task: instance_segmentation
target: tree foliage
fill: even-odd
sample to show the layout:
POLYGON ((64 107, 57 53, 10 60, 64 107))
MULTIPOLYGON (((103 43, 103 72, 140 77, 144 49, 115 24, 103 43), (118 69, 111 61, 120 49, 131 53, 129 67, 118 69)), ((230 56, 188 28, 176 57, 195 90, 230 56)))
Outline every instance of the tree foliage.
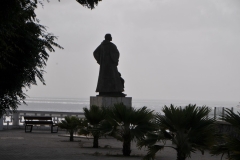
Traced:
MULTIPOLYGON (((32 86, 37 84, 36 79, 37 77, 41 83, 45 84, 43 76, 45 66, 49 56, 48 52, 54 52, 54 48, 52 47, 63 48, 55 42, 56 38, 53 34, 47 32, 46 27, 40 24, 36 16, 35 11, 37 7, 38 3, 42 4, 42 0, 1 0, 0 5, 0 76, 1 74, 0 83, 0 118, 7 110, 12 111, 16 110, 19 105, 25 100, 26 96, 23 90, 25 88, 26 90, 32 86)), ((92 9, 97 5, 99 0, 77 0, 77 2, 86 7, 92 9)))
POLYGON ((93 136, 93 148, 97 148, 99 147, 98 142, 99 138, 107 133, 111 131, 111 125, 105 120, 106 116, 106 111, 105 109, 98 106, 93 105, 89 108, 91 109, 85 108, 83 108, 86 120, 84 123, 84 127, 81 128, 78 134, 89 135, 93 136))
POLYGON ((99 2, 103 0, 75 0, 82 5, 87 7, 88 8, 92 9, 95 8, 96 5, 98 5, 98 1, 99 2))
POLYGON ((156 123, 158 126, 158 131, 147 135, 138 145, 141 147, 144 146, 148 146, 149 150, 148 155, 144 158, 149 159, 153 159, 156 152, 166 147, 171 147, 177 151, 177 160, 184 160, 188 157, 190 157, 192 152, 199 150, 203 153, 205 149, 206 149, 213 144, 214 137, 213 136, 214 131, 212 126, 215 120, 209 119, 207 117, 210 111, 207 107, 196 107, 196 105, 191 105, 191 104, 183 108, 181 107, 174 107, 172 104, 170 107, 164 106, 163 108, 164 116, 158 114, 156 117, 156 123), (164 144, 160 145, 155 143, 162 140, 166 140, 167 139, 172 140, 173 146, 167 146, 164 144))
POLYGON ((70 141, 73 141, 74 140, 73 136, 74 132, 75 132, 80 128, 82 127, 83 123, 83 119, 80 119, 74 116, 66 116, 64 120, 61 120, 60 124, 59 122, 58 125, 59 127, 63 129, 64 129, 68 130, 66 131, 69 132, 70 136, 70 141))
POLYGON ((219 139, 221 139, 222 143, 219 143, 212 147, 211 153, 215 155, 217 155, 222 154, 222 158, 223 157, 225 153, 227 156, 226 158, 232 160, 239 160, 240 158, 240 150, 239 152, 240 144, 240 114, 239 112, 235 113, 231 110, 229 109, 225 109, 226 116, 225 114, 221 119, 227 122, 232 126, 234 130, 231 132, 227 133, 223 133, 219 135, 219 139))
POLYGON ((1 77, 0 82, 0 115, 4 114, 7 109, 15 110, 20 103, 24 100, 26 96, 22 89, 24 88, 31 87, 31 85, 36 85, 36 76, 44 85, 45 83, 43 77, 43 70, 45 66, 49 56, 47 51, 54 52, 54 47, 63 48, 55 42, 56 37, 53 35, 47 32, 45 27, 39 23, 39 21, 36 17, 35 10, 37 7, 37 0, 1 0, 0 16, 0 73, 1 77))
POLYGON ((113 136, 117 139, 123 142, 123 147, 122 151, 124 156, 130 156, 131 152, 131 141, 135 139, 142 139, 148 131, 149 132, 155 130, 155 126, 153 122, 154 116, 152 112, 154 111, 147 109, 147 107, 143 107, 139 109, 136 109, 132 107, 127 106, 122 103, 119 104, 115 104, 114 107, 109 108, 108 112, 107 113, 107 118, 111 125, 114 126, 115 131, 114 132, 113 136))

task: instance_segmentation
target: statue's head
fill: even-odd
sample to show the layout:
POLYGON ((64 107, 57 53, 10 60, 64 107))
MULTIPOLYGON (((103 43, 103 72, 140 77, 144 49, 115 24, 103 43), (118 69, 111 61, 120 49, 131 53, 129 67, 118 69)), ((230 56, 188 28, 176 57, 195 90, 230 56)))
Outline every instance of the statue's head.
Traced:
POLYGON ((106 34, 105 36, 105 40, 109 41, 113 41, 112 40, 111 34, 106 34))

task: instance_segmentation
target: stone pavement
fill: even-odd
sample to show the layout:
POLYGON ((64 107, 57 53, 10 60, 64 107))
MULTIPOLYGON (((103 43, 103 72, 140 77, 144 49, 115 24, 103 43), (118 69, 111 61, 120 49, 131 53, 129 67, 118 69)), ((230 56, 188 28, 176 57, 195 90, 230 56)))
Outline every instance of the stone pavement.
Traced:
MULTIPOLYGON (((112 138, 104 138, 99 140, 99 144, 100 148, 91 148, 92 144, 92 139, 88 139, 81 137, 75 138, 73 142, 69 142, 69 137, 65 137, 66 131, 60 131, 57 133, 50 133, 50 131, 42 130, 34 130, 34 127, 32 133, 25 133, 23 129, 16 129, 6 130, 0 131, 0 160, 97 160, 141 160, 143 156, 147 153, 146 149, 138 150, 135 143, 132 143, 132 150, 131 157, 123 157, 121 151, 122 147, 122 143, 112 138)), ((157 153, 156 160, 176 160, 176 153, 174 149, 167 148, 162 151, 157 153)), ((206 153, 202 156, 200 152, 196 152, 198 153, 192 154, 191 160, 221 160, 220 156, 216 156, 212 157, 210 154, 206 153)))

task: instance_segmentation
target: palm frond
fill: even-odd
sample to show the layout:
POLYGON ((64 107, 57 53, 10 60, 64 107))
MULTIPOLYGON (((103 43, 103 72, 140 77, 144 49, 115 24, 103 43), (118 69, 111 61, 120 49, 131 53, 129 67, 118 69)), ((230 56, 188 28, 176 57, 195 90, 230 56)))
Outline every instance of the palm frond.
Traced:
POLYGON ((98 124, 103 120, 105 119, 105 110, 101 109, 101 107, 93 105, 93 106, 90 107, 90 109, 86 108, 83 108, 85 117, 89 122, 92 125, 98 124))
MULTIPOLYGON (((152 110, 147 109, 147 107, 144 107, 137 109, 127 106, 122 103, 118 104, 115 104, 112 108, 108 108, 107 115, 108 115, 107 120, 108 118, 109 123, 115 127, 114 132, 112 132, 112 135, 119 140, 120 140, 125 144, 129 143, 130 144, 132 140, 137 139, 143 139, 146 133, 152 131, 156 130, 156 126, 154 122, 153 121, 154 116, 152 110)), ((127 149, 123 149, 124 152, 127 149)))
POLYGON ((227 114, 223 117, 221 117, 221 119, 229 123, 235 127, 236 129, 240 130, 240 114, 239 112, 235 113, 231 110, 227 108, 224 110, 226 113, 227 114))
POLYGON ((228 158, 232 160, 239 160, 240 158, 240 150, 239 152, 240 144, 240 137, 239 139, 240 131, 240 114, 239 112, 235 113, 231 110, 229 109, 225 109, 226 115, 220 118, 223 120, 229 123, 233 126, 234 130, 234 134, 232 133, 223 133, 221 136, 223 142, 212 147, 211 152, 212 154, 217 155, 222 154, 222 156, 226 154, 227 154, 228 158))
POLYGON ((59 123, 58 122, 58 126, 63 129, 66 129, 68 131, 75 131, 79 128, 78 127, 81 123, 81 121, 79 120, 80 119, 74 116, 66 116, 64 120, 60 120, 62 121, 59 123))
POLYGON ((213 133, 213 129, 214 119, 207 118, 208 114, 210 113, 210 109, 206 106, 198 107, 194 104, 190 104, 184 107, 175 107, 172 103, 169 107, 165 106, 163 108, 164 115, 156 114, 156 124, 158 124, 163 134, 167 139, 167 137, 171 139, 178 153, 178 156, 187 158, 191 156, 191 152, 195 152, 197 149, 204 153, 204 149, 213 144, 214 138, 213 133))
POLYGON ((154 145, 149 147, 147 155, 146 156, 145 155, 143 159, 146 160, 154 160, 155 156, 156 153, 164 148, 164 146, 160 145, 154 145))
POLYGON ((156 132, 148 132, 143 138, 138 140, 137 145, 139 149, 140 149, 145 146, 145 147, 149 146, 153 146, 156 142, 163 141, 161 142, 165 143, 165 134, 164 136, 163 132, 159 131, 154 131, 156 132))
POLYGON ((210 153, 214 155, 221 155, 221 160, 222 160, 222 159, 224 155, 228 155, 229 158, 229 153, 230 151, 228 147, 227 148, 226 144, 217 144, 219 145, 215 145, 211 148, 211 152, 210 153))

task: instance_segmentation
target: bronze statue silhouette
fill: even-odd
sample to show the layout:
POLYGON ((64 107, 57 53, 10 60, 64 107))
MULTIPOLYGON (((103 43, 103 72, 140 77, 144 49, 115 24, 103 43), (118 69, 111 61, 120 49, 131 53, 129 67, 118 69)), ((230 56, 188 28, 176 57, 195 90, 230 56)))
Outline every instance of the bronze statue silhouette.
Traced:
POLYGON ((125 97, 126 95, 122 93, 124 90, 124 79, 122 78, 120 73, 119 73, 117 68, 120 54, 116 46, 116 45, 111 42, 112 40, 111 34, 106 34, 105 36, 105 40, 99 45, 93 53, 94 57, 99 65, 100 65, 100 69, 99 73, 98 82, 96 90, 96 92, 100 92, 98 96, 121 97, 125 97))

